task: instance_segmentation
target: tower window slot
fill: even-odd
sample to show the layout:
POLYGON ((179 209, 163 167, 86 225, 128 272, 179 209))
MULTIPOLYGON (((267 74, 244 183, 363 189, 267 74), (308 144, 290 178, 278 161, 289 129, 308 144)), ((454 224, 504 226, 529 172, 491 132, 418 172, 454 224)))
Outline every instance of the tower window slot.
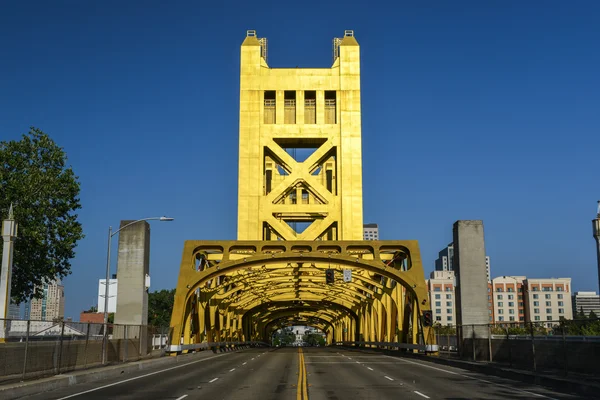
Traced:
POLYGON ((305 91, 304 117, 304 124, 316 124, 316 91, 305 91))
POLYGON ((296 124, 296 91, 284 91, 284 124, 296 124))
POLYGON ((336 91, 325 91, 325 124, 336 124, 336 91))
POLYGON ((276 98, 275 91, 264 91, 264 124, 275 124, 276 118, 276 98))

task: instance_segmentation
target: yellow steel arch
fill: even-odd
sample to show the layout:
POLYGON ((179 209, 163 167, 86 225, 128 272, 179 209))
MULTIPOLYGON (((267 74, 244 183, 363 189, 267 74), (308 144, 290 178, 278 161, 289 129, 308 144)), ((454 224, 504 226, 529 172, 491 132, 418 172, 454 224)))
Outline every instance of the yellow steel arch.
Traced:
MULTIPOLYGON (((340 307, 349 312, 332 323, 333 340, 391 340, 414 343, 427 338, 420 324, 421 310, 430 308, 418 247, 415 241, 374 242, 352 241, 326 242, 303 241, 285 242, 258 241, 230 242, 187 241, 183 253, 171 324, 172 329, 171 344, 175 350, 181 341, 185 344, 227 339, 245 340, 250 339, 269 340, 266 328, 274 319, 273 313, 265 313, 265 305, 281 309, 289 306, 291 301, 319 303, 333 309, 340 307), (342 282, 340 273, 334 285, 325 284, 324 270, 329 268, 339 271, 346 268, 352 271, 352 282, 342 282)), ((308 307, 303 316, 317 318, 319 307, 308 307)))

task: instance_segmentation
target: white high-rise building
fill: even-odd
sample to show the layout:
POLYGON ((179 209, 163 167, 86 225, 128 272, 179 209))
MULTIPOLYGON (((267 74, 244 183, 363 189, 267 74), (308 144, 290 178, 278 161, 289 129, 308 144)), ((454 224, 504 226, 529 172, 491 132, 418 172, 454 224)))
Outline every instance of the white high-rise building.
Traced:
POLYGON ((595 292, 586 292, 580 291, 575 293, 572 297, 573 315, 579 314, 582 310, 587 317, 593 311, 596 316, 600 318, 600 296, 595 292))
POLYGON ((378 225, 374 223, 370 223, 366 224, 363 224, 363 239, 366 240, 379 240, 379 236, 378 225))

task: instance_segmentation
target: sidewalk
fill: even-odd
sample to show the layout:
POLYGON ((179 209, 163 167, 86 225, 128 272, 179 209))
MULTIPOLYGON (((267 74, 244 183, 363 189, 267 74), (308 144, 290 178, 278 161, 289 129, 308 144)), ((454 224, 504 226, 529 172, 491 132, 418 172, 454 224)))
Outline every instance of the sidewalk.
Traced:
MULTIPOLYGON (((69 386, 81 383, 92 382, 104 379, 113 378, 124 374, 128 374, 142 370, 150 369, 192 361, 212 356, 216 353, 212 351, 206 350, 201 352, 174 356, 168 356, 102 367, 87 369, 40 379, 36 380, 0 385, 0 399, 9 400, 69 386)), ((232 353, 242 351, 246 348, 241 349, 231 350, 232 353)))

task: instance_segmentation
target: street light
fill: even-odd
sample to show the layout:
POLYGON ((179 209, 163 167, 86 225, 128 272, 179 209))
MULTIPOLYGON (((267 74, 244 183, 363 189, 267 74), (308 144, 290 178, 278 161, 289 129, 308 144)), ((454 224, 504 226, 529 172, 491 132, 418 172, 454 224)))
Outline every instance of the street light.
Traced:
POLYGON ((598 274, 599 286, 599 291, 600 289, 600 201, 598 201, 598 206, 596 219, 592 220, 593 226, 593 235, 596 241, 597 253, 598 274))
POLYGON ((153 217, 140 219, 125 225, 114 232, 112 232, 112 226, 109 226, 106 272, 104 301, 103 340, 102 364, 106 364, 107 348, 107 342, 108 336, 107 332, 108 314, 109 283, 110 273, 111 240, 113 236, 120 232, 122 230, 130 226, 143 221, 155 220, 168 222, 174 220, 174 218, 164 216, 160 217, 153 217))

